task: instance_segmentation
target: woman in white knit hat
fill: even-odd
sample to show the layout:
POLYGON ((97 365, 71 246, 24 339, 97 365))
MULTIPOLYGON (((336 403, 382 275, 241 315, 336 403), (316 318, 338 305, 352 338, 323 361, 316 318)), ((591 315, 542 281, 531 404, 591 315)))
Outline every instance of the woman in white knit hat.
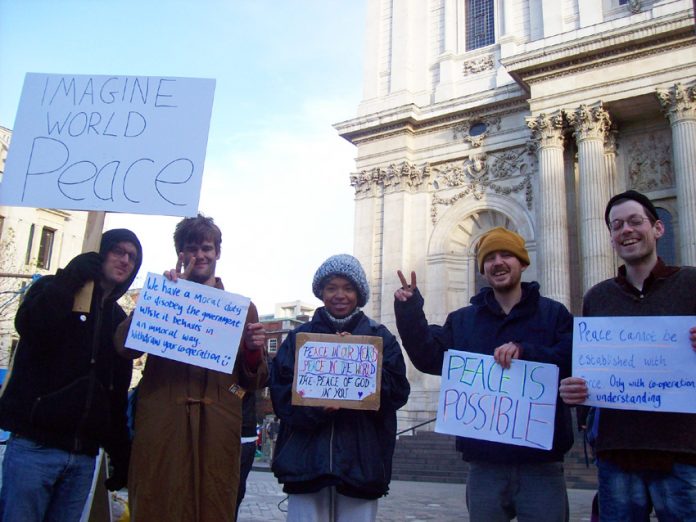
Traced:
POLYGON ((325 304, 315 312, 312 320, 291 332, 283 343, 272 363, 270 390, 275 412, 281 421, 272 470, 289 495, 287 520, 291 522, 372 522, 376 519, 378 499, 387 493, 391 475, 391 465, 396 433, 396 410, 406 403, 410 390, 401 349, 396 339, 385 327, 368 318, 361 310, 369 298, 369 287, 363 270, 358 260, 346 253, 330 257, 318 269, 313 280, 313 293, 325 304), (383 341, 383 354, 380 401, 380 409, 376 411, 300 406, 292 406, 291 401, 295 361, 295 337, 300 332, 332 334, 380 336, 383 341))

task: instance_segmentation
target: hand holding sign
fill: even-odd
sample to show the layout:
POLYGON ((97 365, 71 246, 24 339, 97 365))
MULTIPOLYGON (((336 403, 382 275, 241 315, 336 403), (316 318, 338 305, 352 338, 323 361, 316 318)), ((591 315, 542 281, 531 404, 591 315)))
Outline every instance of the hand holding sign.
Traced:
POLYGON ((245 337, 244 335, 246 349, 250 351, 257 351, 263 349, 265 345, 266 332, 262 323, 249 323, 245 330, 245 337))
POLYGON ((411 271, 411 281, 410 286, 406 279, 401 270, 397 270, 397 274, 400 280, 402 287, 396 290, 394 296, 398 300, 404 302, 411 298, 413 296, 417 286, 416 279, 416 275, 415 271, 411 271))
POLYGON ((561 397, 566 404, 575 405, 584 403, 588 396, 588 390, 586 381, 584 379, 577 377, 568 377, 561 380, 559 388, 559 392, 561 397))
POLYGON ((512 359, 519 359, 521 354, 521 348, 517 343, 509 342, 497 347, 494 351, 494 360, 504 368, 506 369, 510 368, 512 359))

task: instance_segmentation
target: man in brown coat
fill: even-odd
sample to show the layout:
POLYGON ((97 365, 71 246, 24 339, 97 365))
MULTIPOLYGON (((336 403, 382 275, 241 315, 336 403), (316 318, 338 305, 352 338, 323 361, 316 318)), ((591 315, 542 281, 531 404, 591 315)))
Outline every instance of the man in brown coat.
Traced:
MULTIPOLYGON (((265 385, 269 373, 264 351, 265 333, 253 302, 249 310, 233 373, 227 374, 155 356, 149 354, 139 387, 129 477, 129 501, 132 522, 162 521, 219 522, 234 522, 239 475, 242 396, 245 389, 255 389, 265 385)), ((222 289, 222 281, 215 276, 216 263, 220 255, 221 232, 211 219, 200 215, 195 218, 186 218, 177 225, 174 236, 175 245, 178 256, 177 268, 166 272, 165 276, 175 282, 179 278, 222 289)))

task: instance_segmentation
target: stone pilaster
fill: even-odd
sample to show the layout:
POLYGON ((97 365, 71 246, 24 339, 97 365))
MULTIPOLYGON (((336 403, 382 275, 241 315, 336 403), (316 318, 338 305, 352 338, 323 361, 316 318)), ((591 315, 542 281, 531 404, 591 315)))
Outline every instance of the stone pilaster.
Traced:
POLYGON ((674 172, 677 192, 677 208, 679 215, 679 224, 681 264, 696 266, 696 81, 687 86, 680 83, 675 84, 671 89, 657 90, 657 96, 671 125, 673 149, 674 172))
POLYGON ((576 110, 566 111, 566 118, 573 129, 578 148, 579 184, 579 205, 580 247, 583 277, 583 292, 599 282, 612 276, 613 272, 613 258, 604 217, 605 206, 613 191, 612 184, 605 165, 604 144, 610 125, 609 115, 600 103, 592 106, 582 105, 576 110))
POLYGON ((539 188, 536 238, 538 247, 538 277, 543 294, 562 303, 570 309, 569 250, 567 230, 566 194, 563 157, 563 119, 561 111, 550 114, 542 114, 527 119, 527 125, 532 131, 537 150, 539 177, 539 188))

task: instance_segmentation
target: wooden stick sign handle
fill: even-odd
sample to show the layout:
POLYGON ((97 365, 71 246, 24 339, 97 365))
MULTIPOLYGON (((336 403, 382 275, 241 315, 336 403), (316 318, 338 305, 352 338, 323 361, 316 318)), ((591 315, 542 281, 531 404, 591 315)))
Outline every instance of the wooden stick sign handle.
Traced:
POLYGON ((94 281, 88 281, 77 293, 75 296, 72 311, 77 312, 89 313, 92 297, 94 286, 94 281))

